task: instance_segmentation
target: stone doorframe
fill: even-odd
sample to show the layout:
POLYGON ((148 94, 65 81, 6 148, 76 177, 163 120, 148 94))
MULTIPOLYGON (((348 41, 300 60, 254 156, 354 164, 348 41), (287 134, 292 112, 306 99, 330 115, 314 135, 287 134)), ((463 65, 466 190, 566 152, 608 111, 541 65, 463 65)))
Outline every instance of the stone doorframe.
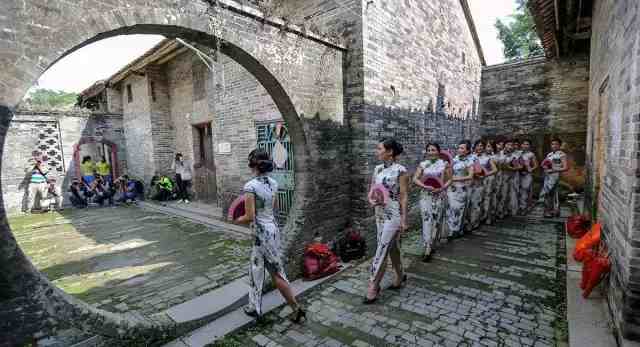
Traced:
POLYGON ((82 177, 80 167, 81 162, 80 153, 80 148, 83 144, 96 143, 105 144, 110 146, 111 150, 110 157, 111 155, 111 174, 114 181, 118 176, 118 169, 117 144, 108 140, 92 138, 83 138, 77 143, 73 145, 73 149, 74 171, 77 178, 82 177))
MULTIPOLYGON (((306 216, 304 211, 313 210, 320 201, 315 201, 311 179, 313 160, 307 145, 309 134, 305 134, 304 117, 320 117, 342 123, 342 103, 335 100, 342 100, 342 56, 344 48, 310 33, 283 29, 264 19, 257 11, 227 0, 219 1, 228 4, 223 12, 224 29, 215 36, 209 33, 212 18, 203 15, 209 4, 203 1, 158 0, 153 2, 153 7, 145 0, 116 1, 112 3, 85 2, 80 4, 64 1, 50 1, 45 4, 36 0, 10 1, 0 6, 13 15, 0 17, 0 28, 11 28, 11 49, 3 43, 0 58, 5 67, 0 74, 0 157, 4 146, 4 139, 15 109, 23 96, 45 70, 66 55, 90 43, 109 37, 125 34, 157 34, 179 38, 205 46, 218 47, 221 53, 230 57, 246 69, 260 82, 270 95, 288 126, 292 140, 295 144, 295 192, 293 208, 284 233, 287 247, 296 243, 303 226, 310 229, 317 222, 306 216), (312 78, 301 78, 303 70, 314 75, 323 68, 321 59, 310 59, 299 65, 282 65, 283 57, 277 56, 278 48, 291 46, 292 42, 282 42, 282 37, 302 36, 306 56, 319 56, 328 49, 336 52, 331 68, 336 74, 327 73, 320 75, 324 80, 329 79, 332 96, 319 92, 318 88, 327 88, 327 83, 319 83, 312 78)), ((56 287, 32 264, 21 249, 10 231, 0 193, 0 287, 8 286, 8 305, 16 305, 14 310, 4 311, 3 330, 12 334, 8 337, 12 342, 30 338, 36 332, 46 333, 56 329, 72 327, 103 336, 119 338, 159 338, 193 327, 194 321, 178 326, 168 319, 153 319, 105 312, 72 297, 56 287)))

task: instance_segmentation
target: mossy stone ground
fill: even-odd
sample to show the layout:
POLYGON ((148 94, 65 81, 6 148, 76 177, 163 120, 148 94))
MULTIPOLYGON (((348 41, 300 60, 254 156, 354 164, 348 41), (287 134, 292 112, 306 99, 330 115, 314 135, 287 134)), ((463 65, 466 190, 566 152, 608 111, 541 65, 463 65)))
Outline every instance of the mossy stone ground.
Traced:
POLYGON ((224 232, 222 228, 212 228, 176 217, 149 211, 136 207, 110 208, 69 209, 59 213, 36 214, 14 217, 9 220, 13 232, 20 246, 37 268, 41 271, 56 285, 68 293, 108 311, 118 312, 137 311, 143 314, 152 314, 205 293, 245 275, 252 242, 224 232))
MULTIPOLYGON (((404 259, 409 279, 406 287, 398 291, 384 290, 380 299, 375 305, 363 306, 361 301, 366 289, 369 262, 364 262, 303 296, 301 300, 308 309, 309 321, 301 325, 290 324, 285 316, 290 312, 287 308, 268 315, 262 323, 254 325, 213 344, 214 346, 412 346, 566 346, 565 279, 565 241, 562 225, 540 219, 540 211, 536 211, 532 217, 506 220, 495 226, 485 226, 473 234, 444 245, 429 264, 420 261, 419 231, 414 229, 403 241, 404 259)), ((390 267, 384 282, 393 280, 390 267)))

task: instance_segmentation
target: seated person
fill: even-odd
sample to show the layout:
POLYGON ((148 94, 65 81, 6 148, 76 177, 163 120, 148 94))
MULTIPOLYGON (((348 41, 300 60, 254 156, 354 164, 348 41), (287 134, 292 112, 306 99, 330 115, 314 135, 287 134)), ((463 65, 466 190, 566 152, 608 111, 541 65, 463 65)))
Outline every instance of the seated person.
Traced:
POLYGON ((155 188, 156 186, 156 193, 153 197, 154 200, 162 201, 166 201, 172 198, 174 191, 174 187, 173 183, 169 177, 165 176, 160 176, 159 179, 156 175, 155 188))
POLYGON ((79 179, 74 179, 69 189, 70 196, 69 199, 74 207, 81 208, 87 207, 88 203, 86 198, 82 192, 82 187, 79 179))
POLYGON ((114 204, 113 199, 114 194, 115 196, 115 191, 109 183, 99 174, 95 176, 94 187, 95 196, 94 201, 98 203, 102 207, 104 204, 105 200, 108 200, 110 206, 114 204))
POLYGON ((122 202, 125 203, 129 201, 135 202, 138 195, 137 190, 138 192, 136 181, 129 179, 128 175, 123 175, 116 181, 119 187, 120 195, 118 202, 122 202))

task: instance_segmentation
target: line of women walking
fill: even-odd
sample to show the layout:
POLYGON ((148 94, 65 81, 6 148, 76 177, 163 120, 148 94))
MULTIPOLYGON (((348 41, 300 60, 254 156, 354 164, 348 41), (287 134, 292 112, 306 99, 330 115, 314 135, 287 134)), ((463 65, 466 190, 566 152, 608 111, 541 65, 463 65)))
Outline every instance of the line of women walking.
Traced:
MULTIPOLYGON (((422 239, 424 250, 424 261, 429 261, 433 252, 434 243, 445 236, 450 240, 477 229, 483 224, 492 224, 495 220, 517 215, 526 215, 533 207, 533 172, 541 166, 544 173, 544 183, 538 199, 545 204, 545 217, 559 216, 558 184, 561 173, 567 170, 566 155, 560 149, 562 141, 556 138, 551 141, 552 150, 540 164, 531 149, 531 141, 523 140, 477 141, 472 148, 470 141, 461 141, 457 148, 457 155, 452 158, 434 142, 426 145, 426 159, 419 164, 412 181, 420 190, 420 207, 422 218, 422 239)), ((384 275, 388 256, 396 273, 395 281, 388 289, 396 290, 403 287, 406 280, 401 261, 399 234, 407 229, 407 209, 409 182, 406 168, 396 161, 403 152, 403 146, 394 139, 386 139, 377 144, 376 155, 382 163, 374 168, 368 200, 375 209, 377 232, 377 249, 371 266, 368 289, 363 303, 370 304, 376 301, 380 292, 380 283, 384 275), (380 190, 389 195, 380 197, 380 190), (376 190, 380 186, 385 188, 376 190)))

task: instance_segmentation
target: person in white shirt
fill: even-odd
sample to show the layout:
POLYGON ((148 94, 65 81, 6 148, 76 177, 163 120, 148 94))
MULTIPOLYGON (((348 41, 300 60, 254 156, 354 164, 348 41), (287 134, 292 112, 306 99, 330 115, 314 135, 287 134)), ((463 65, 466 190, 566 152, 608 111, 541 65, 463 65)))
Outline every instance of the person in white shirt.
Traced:
POLYGON ((175 172, 176 181, 178 188, 178 196, 179 202, 189 203, 190 201, 189 191, 192 185, 193 173, 193 163, 189 160, 185 160, 181 153, 177 153, 171 167, 175 172))

